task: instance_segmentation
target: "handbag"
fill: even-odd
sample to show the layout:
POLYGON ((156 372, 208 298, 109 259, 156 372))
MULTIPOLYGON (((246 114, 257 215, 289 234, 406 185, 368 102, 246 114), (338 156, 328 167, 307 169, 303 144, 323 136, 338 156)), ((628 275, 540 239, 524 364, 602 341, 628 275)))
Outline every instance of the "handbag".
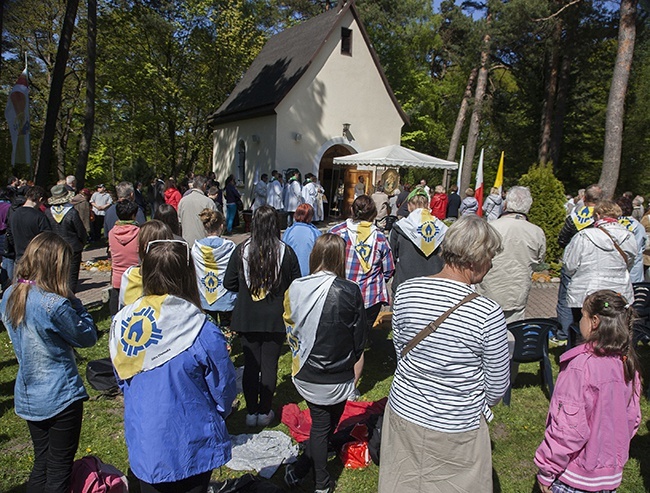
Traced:
POLYGON ((404 358, 406 354, 410 351, 425 338, 437 330, 438 326, 440 326, 447 317, 457 309, 464 304, 480 296, 479 294, 474 292, 469 294, 456 304, 450 308, 436 319, 437 320, 431 322, 410 340, 402 350, 400 354, 401 358, 404 358))

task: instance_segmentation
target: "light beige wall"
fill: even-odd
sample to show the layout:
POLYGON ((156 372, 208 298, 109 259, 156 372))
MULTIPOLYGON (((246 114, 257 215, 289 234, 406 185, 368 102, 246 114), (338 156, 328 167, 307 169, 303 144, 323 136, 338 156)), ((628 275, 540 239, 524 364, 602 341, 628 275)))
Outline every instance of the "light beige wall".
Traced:
POLYGON ((271 170, 275 169, 276 135, 276 115, 262 117, 234 122, 217 126, 213 132, 213 153, 212 168, 223 187, 227 175, 234 174, 237 178, 238 166, 238 144, 242 139, 246 146, 245 180, 238 184, 240 191, 245 198, 244 202, 245 208, 250 205, 254 182, 264 173, 270 174, 271 170))
POLYGON ((307 71, 277 108, 277 161, 285 167, 297 167, 304 173, 318 171, 317 153, 325 143, 342 136, 343 123, 351 123, 350 131, 354 139, 349 146, 359 151, 400 143, 401 129, 403 122, 385 87, 359 29, 351 13, 348 11, 307 71), (340 54, 340 30, 342 26, 352 29, 352 56, 340 54), (301 140, 295 141, 296 133, 301 134, 301 140))

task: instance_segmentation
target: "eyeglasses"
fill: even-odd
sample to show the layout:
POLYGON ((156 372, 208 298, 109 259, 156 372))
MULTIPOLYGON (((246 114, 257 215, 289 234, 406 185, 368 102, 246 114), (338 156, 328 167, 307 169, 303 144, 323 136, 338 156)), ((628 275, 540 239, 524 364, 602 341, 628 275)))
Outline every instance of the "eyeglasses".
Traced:
POLYGON ((148 254, 150 250, 152 245, 164 243, 176 243, 184 245, 186 248, 186 258, 188 268, 190 263, 190 248, 188 243, 182 240, 170 239, 164 239, 160 240, 155 240, 148 242, 145 252, 145 254, 148 254))

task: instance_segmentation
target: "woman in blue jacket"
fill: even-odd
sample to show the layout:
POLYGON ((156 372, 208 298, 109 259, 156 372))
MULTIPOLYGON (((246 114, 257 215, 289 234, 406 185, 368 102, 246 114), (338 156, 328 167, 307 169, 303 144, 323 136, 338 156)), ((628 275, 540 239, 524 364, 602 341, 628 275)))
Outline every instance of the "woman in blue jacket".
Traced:
POLYGON ((14 401, 16 414, 27 421, 34 448, 34 463, 27 486, 28 493, 45 491, 63 493, 69 493, 73 461, 78 447, 83 413, 83 403, 88 397, 76 365, 73 348, 93 346, 97 338, 93 319, 70 289, 69 274, 73 250, 64 239, 52 232, 42 232, 30 242, 15 269, 16 282, 5 292, 0 308, 3 322, 8 331, 19 366, 15 384, 14 401))
POLYGON ((228 462, 231 457, 231 444, 225 422, 236 394, 235 372, 227 351, 224 335, 202 312, 194 267, 188 244, 178 240, 153 240, 147 246, 141 267, 144 296, 121 310, 112 321, 109 349, 124 398, 124 414, 125 434, 131 469, 140 482, 141 492, 199 493, 207 491, 212 470, 228 462))

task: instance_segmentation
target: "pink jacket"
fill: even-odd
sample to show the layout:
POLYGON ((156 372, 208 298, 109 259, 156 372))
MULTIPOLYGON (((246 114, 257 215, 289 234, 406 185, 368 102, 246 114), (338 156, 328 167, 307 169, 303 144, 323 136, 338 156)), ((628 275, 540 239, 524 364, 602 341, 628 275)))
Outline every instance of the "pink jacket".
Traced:
POLYGON ((630 442, 637 430, 641 421, 640 402, 641 383, 638 374, 633 382, 625 383, 621 357, 607 356, 599 357, 592 352, 590 344, 584 344, 567 351, 560 359, 560 371, 550 405, 546 426, 545 438, 537 450, 534 461, 539 468, 538 479, 543 485, 550 485, 557 479, 570 486, 586 491, 614 490, 620 485, 624 466, 628 459, 630 442))
POLYGON ((122 224, 118 221, 114 227, 109 232, 108 238, 112 264, 112 286, 119 290, 123 273, 130 267, 139 264, 138 247, 138 241, 139 227, 133 223, 122 224))

